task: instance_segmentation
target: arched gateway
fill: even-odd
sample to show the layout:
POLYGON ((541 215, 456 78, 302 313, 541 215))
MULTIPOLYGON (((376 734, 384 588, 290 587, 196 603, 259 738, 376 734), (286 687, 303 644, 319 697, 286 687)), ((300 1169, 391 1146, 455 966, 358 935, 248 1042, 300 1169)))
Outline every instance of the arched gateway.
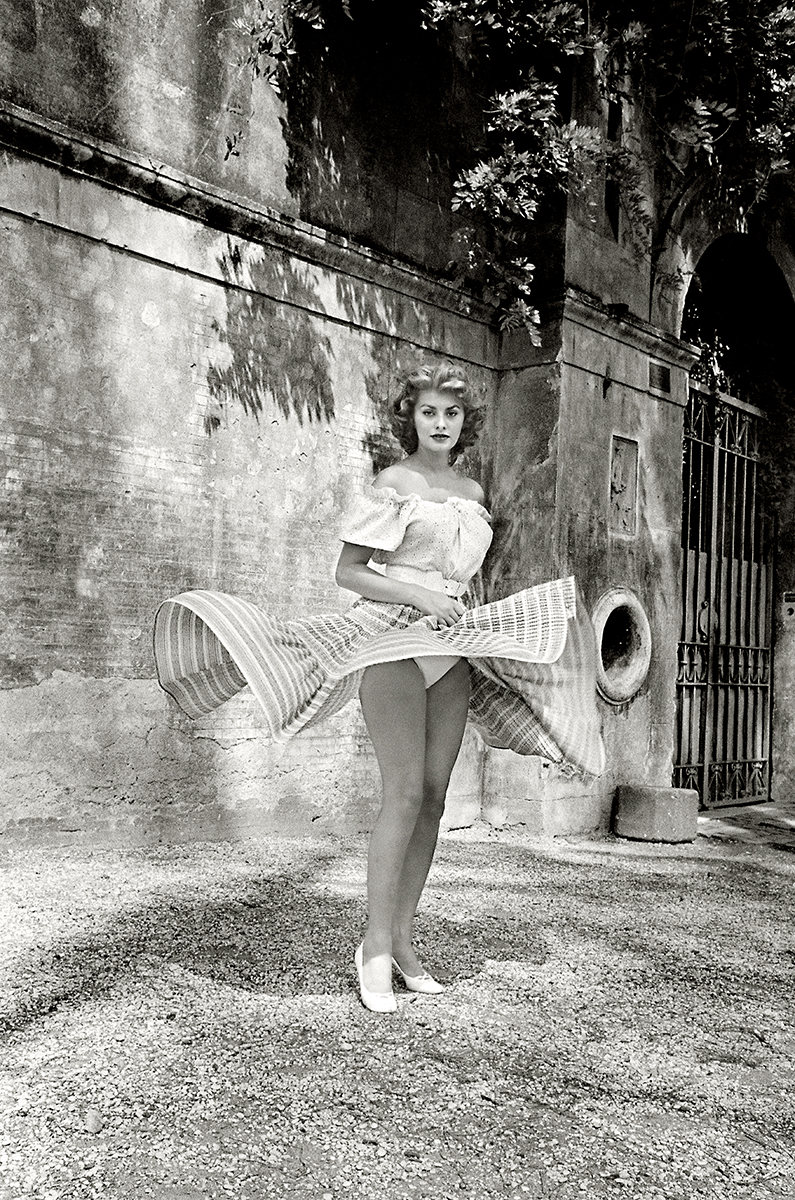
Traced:
POLYGON ((775 410, 792 383, 792 368, 783 355, 795 329, 795 306, 783 276, 767 251, 747 236, 733 235, 717 240, 702 257, 689 291, 681 337, 702 347, 702 357, 691 384, 684 425, 682 555, 682 623, 679 647, 674 785, 697 789, 706 808, 768 799, 770 792, 772 681, 773 516, 766 466, 775 437, 775 410))

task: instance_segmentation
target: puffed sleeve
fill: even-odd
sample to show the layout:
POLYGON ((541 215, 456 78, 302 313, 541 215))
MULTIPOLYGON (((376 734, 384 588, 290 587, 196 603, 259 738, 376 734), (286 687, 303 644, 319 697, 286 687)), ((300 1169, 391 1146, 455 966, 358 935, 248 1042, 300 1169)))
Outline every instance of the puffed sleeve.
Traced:
POLYGON ((402 496, 392 489, 369 487, 357 496, 343 520, 340 536, 341 541, 385 551, 393 551, 401 544, 416 504, 416 496, 402 496))

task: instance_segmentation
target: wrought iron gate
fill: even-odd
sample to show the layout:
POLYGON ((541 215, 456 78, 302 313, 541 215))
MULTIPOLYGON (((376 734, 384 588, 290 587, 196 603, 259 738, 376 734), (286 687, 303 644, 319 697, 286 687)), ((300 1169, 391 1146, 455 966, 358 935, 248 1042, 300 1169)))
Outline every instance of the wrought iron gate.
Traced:
POLYGON ((673 785, 697 789, 705 808, 768 799, 770 788, 772 542, 770 521, 764 510, 758 485, 760 428, 765 416, 757 409, 722 395, 717 397, 693 385, 686 410, 683 461, 683 620, 678 663, 676 752, 673 785))

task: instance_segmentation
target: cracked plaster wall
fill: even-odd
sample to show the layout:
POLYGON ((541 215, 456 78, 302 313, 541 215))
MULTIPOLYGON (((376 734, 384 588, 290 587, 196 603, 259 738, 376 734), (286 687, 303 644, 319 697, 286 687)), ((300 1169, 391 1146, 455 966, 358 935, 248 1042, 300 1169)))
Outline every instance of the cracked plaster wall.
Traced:
POLYGON ((557 553, 562 569, 574 570, 580 580, 586 606, 592 613, 600 597, 612 588, 628 588, 639 598, 651 626, 652 658, 648 675, 636 695, 625 704, 601 704, 609 766, 603 785, 636 784, 670 787, 674 736, 677 652, 680 633, 681 525, 681 453, 687 374, 682 353, 640 326, 617 327, 584 306, 577 307, 566 325, 563 347, 564 392, 568 399, 561 421, 558 497, 557 553), (633 531, 618 531, 610 525, 612 438, 619 437, 637 446, 636 524, 633 531), (671 380, 668 394, 654 394, 649 387, 649 359, 668 362, 671 380))
MULTIPOLYGON (((491 393, 490 334, 476 321, 405 293, 407 273, 381 271, 378 286, 314 260, 225 234, 84 179, 8 153, 0 167, 0 331, 5 369, 0 380, 0 444, 3 511, 0 592, 5 622, 0 658, 0 824, 10 835, 118 841, 234 836, 253 831, 346 830, 370 826, 378 792, 377 770, 356 705, 280 751, 263 735, 259 714, 246 693, 193 725, 157 687, 151 653, 151 621, 159 600, 190 587, 211 587, 246 596, 282 617, 341 610, 352 600, 333 584, 337 526, 353 489, 371 477, 384 414, 376 410, 405 368, 439 349, 466 362, 484 396, 491 393)), ((471 733, 454 778, 448 822, 469 823, 479 812, 484 750, 471 733)))
POLYGON ((599 781, 584 780, 576 774, 546 764, 534 786, 528 789, 513 758, 490 755, 486 767, 486 811, 496 824, 520 819, 550 833, 607 825, 616 785, 630 783, 670 787, 674 736, 676 668, 679 631, 682 430, 687 381, 686 358, 676 344, 637 320, 617 323, 602 305, 570 293, 557 318, 543 326, 541 344, 533 347, 521 335, 504 346, 499 402, 487 435, 486 461, 497 519, 494 583, 507 562, 511 590, 552 577, 575 574, 590 614, 603 594, 616 586, 632 589, 648 613, 654 652, 648 677, 632 700, 617 706, 599 700, 608 756, 608 770, 599 781), (635 443, 638 455, 636 527, 630 535, 610 528, 612 437, 635 443), (669 364, 671 375, 670 394, 654 394, 649 387, 649 358, 669 364))

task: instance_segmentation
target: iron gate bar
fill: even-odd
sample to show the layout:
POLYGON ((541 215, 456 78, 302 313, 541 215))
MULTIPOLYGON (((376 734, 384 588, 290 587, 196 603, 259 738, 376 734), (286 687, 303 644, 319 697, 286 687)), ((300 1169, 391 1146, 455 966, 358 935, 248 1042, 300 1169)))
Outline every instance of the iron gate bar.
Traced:
POLYGON ((748 404, 692 385, 685 417, 683 453, 683 582, 682 629, 678 659, 675 785, 697 788, 705 807, 768 798, 770 783, 770 724, 771 546, 767 519, 759 493, 759 428, 765 414, 748 404))

